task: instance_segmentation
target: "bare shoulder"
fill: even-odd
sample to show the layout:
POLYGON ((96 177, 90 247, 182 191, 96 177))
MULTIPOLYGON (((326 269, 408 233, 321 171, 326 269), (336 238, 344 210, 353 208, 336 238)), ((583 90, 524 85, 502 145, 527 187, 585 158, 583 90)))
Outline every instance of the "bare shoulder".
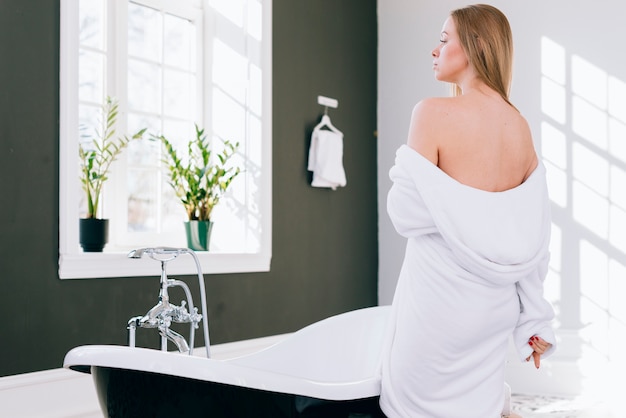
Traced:
POLYGON ((520 113, 518 111, 518 118, 519 128, 522 133, 531 141, 532 141, 532 136, 530 127, 528 122, 524 116, 520 113))
POLYGON ((412 112, 407 144, 435 164, 438 164, 438 150, 442 134, 441 127, 446 125, 454 114, 455 104, 453 98, 437 98, 435 97, 422 100, 415 105, 412 112))
POLYGON ((522 147, 525 152, 526 158, 527 169, 524 180, 534 171, 538 164, 538 158, 536 152, 531 130, 528 122, 522 114, 518 113, 517 121, 518 123, 517 129, 519 133, 522 147))
POLYGON ((458 106, 457 101, 455 97, 432 97, 421 100, 414 106, 412 116, 417 118, 428 117, 428 118, 435 117, 447 117, 453 109, 458 106))
POLYGON ((461 125, 465 125, 468 119, 472 114, 472 103, 467 101, 463 96, 456 96, 452 97, 434 97, 423 100, 416 104, 413 110, 412 119, 425 127, 431 127, 436 126, 437 132, 444 133, 449 129, 461 125))
POLYGON ((517 144, 520 149, 517 151, 522 151, 524 148, 528 150, 532 148, 534 151, 534 145, 531 130, 528 122, 521 113, 514 109, 512 109, 509 116, 505 118, 507 125, 510 125, 506 132, 505 138, 507 138, 511 141, 517 144))

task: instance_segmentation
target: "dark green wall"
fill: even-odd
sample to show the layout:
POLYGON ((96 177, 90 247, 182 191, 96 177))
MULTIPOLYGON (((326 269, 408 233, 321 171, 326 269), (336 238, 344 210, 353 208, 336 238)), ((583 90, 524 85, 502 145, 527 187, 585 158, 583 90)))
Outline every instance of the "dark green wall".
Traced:
MULTIPOLYGON (((270 273, 206 275, 212 343, 217 343, 288 332, 330 315, 377 304, 377 277, 376 118, 377 25, 375 0, 273 0, 273 255, 270 273), (339 108, 330 112, 334 124, 344 132, 347 187, 336 191, 312 188, 306 166, 310 131, 320 117, 322 108, 315 102, 318 94, 339 99, 339 108)), ((0 376, 60 367, 65 353, 74 346, 85 344, 126 344, 126 321, 132 316, 142 314, 156 302, 158 277, 87 280, 59 280, 57 271, 58 251, 58 226, 59 0, 1 0, 0 7, 0 167, 1 183, 0 227, 0 376)), ((153 344, 158 340, 151 330, 140 330, 139 343, 153 344)))

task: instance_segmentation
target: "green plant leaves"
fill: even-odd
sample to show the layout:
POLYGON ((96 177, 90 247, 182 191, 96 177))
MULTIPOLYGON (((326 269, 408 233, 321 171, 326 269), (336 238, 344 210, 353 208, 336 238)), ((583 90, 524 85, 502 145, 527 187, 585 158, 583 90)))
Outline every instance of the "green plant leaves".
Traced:
POLYGON ((169 184, 185 208, 189 220, 210 220, 212 211, 237 175, 241 173, 241 169, 237 167, 226 167, 229 161, 237 151, 239 144, 224 141, 224 150, 214 155, 210 142, 204 133, 204 129, 200 129, 196 124, 196 137, 187 143, 188 158, 186 162, 182 161, 172 143, 164 136, 154 137, 162 142, 165 152, 163 163, 167 165, 169 174, 169 184))
POLYGON ((142 138, 147 129, 142 129, 131 136, 115 137, 115 129, 118 113, 118 102, 110 97, 107 97, 102 107, 104 116, 101 128, 96 130, 96 135, 88 142, 94 149, 87 149, 79 142, 80 176, 82 187, 86 194, 88 207, 87 218, 93 218, 97 216, 100 195, 104 184, 108 178, 108 173, 111 165, 119 156, 130 141, 142 138))
MULTIPOLYGON (((239 167, 228 167, 230 159, 236 154, 239 144, 224 140, 222 152, 213 152, 211 145, 204 132, 206 132, 195 125, 196 136, 187 143, 188 158, 181 158, 172 143, 163 136, 151 136, 163 144, 164 150, 163 162, 167 165, 170 185, 185 208, 189 220, 210 220, 212 211, 233 181, 242 172, 239 167)), ((79 143, 80 180, 87 199, 88 210, 87 217, 96 218, 103 185, 107 181, 111 164, 116 160, 130 141, 142 138, 147 129, 142 129, 130 136, 115 136, 118 113, 118 102, 108 96, 102 107, 104 117, 100 127, 88 142, 90 149, 79 143)))

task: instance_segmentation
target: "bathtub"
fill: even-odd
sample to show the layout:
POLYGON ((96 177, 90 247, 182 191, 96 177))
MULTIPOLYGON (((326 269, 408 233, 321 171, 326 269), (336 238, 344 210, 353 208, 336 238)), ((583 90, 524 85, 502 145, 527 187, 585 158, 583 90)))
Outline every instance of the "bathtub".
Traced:
POLYGON ((106 417, 195 416, 222 417, 344 417, 375 417, 382 416, 378 408, 378 398, 380 394, 379 360, 390 307, 373 307, 353 311, 328 318, 305 327, 266 349, 247 355, 226 360, 208 359, 199 355, 192 356, 143 348, 97 345, 76 347, 67 353, 64 362, 65 368, 92 374, 103 413, 106 417))

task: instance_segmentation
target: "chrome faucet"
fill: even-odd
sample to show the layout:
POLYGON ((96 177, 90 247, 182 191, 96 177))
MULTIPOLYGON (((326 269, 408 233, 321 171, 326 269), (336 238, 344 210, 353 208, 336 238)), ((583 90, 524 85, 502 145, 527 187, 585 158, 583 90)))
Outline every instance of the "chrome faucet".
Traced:
POLYGON ((161 349, 167 352, 167 340, 174 342, 179 352, 193 354, 195 332, 204 315, 203 328, 207 357, 210 357, 210 343, 208 329, 208 320, 206 304, 206 295, 203 278, 199 262, 196 255, 192 250, 185 248, 157 247, 155 248, 144 248, 131 251, 128 255, 129 258, 140 258, 144 255, 161 262, 161 276, 158 303, 144 315, 131 318, 128 322, 129 338, 129 345, 135 347, 135 332, 137 327, 146 328, 156 328, 161 336, 161 349), (191 292, 185 281, 167 278, 167 263, 175 259, 182 254, 190 254, 196 263, 201 294, 202 314, 198 314, 198 308, 194 307, 191 292), (180 306, 170 303, 168 289, 171 287, 180 287, 184 290, 187 301, 182 300, 180 306), (189 344, 182 335, 170 328, 172 322, 179 323, 190 323, 190 328, 189 344), (189 305, 189 312, 185 306, 189 305))

